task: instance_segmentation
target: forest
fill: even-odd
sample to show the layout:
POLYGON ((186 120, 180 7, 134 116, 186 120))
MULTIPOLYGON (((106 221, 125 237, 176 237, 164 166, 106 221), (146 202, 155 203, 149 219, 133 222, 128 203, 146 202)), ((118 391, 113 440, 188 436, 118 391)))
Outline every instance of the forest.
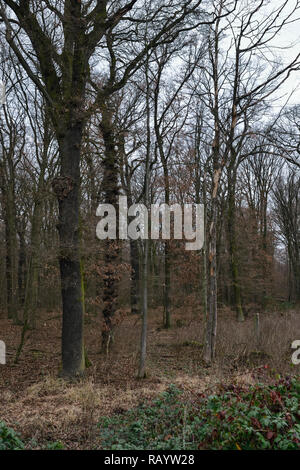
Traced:
POLYGON ((195 450, 300 450, 300 0, 0 0, 0 450, 90 450, 122 452, 145 451, 180 451, 179 463, 196 464, 195 450))

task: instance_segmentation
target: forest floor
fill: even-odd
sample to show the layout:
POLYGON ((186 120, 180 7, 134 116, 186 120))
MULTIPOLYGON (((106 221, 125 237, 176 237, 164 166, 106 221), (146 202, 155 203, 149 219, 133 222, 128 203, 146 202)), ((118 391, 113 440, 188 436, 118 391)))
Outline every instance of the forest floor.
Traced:
POLYGON ((91 366, 87 369, 84 378, 70 384, 58 377, 61 364, 60 349, 61 315, 57 312, 41 312, 37 328, 29 332, 18 364, 13 364, 22 328, 0 316, 0 339, 5 341, 7 349, 7 365, 0 365, 0 419, 20 433, 29 448, 40 448, 51 442, 62 442, 66 449, 87 449, 100 448, 97 424, 102 416, 121 414, 143 401, 151 400, 171 384, 181 387, 187 395, 216 389, 220 383, 235 383, 249 385, 258 382, 270 382, 280 375, 299 374, 299 366, 291 366, 291 342, 300 338, 300 309, 277 311, 260 315, 260 337, 257 337, 254 316, 249 316, 244 323, 237 323, 234 314, 228 309, 219 310, 217 360, 210 368, 206 367, 202 360, 203 334, 203 323, 198 314, 181 309, 174 311, 172 319, 173 327, 168 330, 162 328, 162 310, 158 308, 150 311, 148 339, 147 379, 136 380, 141 322, 139 315, 128 315, 116 329, 114 345, 108 357, 100 353, 101 320, 93 316, 85 316, 85 342, 91 366))

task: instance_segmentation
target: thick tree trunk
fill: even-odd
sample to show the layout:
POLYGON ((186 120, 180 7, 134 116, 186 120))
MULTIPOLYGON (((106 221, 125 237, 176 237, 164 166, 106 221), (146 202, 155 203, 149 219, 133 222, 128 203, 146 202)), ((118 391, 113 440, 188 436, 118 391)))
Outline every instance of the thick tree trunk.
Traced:
POLYGON ((61 162, 61 176, 54 180, 53 187, 59 201, 59 222, 58 226, 60 243, 60 250, 59 259, 61 279, 63 314, 62 339, 62 359, 63 365, 62 376, 74 376, 82 373, 84 369, 83 318, 80 261, 79 218, 80 162, 80 152, 82 136, 82 122, 77 122, 67 127, 64 135, 59 142, 61 162))

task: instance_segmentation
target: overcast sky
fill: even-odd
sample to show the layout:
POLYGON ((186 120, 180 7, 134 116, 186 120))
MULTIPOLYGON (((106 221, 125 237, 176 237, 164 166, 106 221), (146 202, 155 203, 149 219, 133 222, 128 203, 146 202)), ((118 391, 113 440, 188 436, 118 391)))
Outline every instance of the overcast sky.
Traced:
MULTIPOLYGON (((293 46, 289 49, 277 49, 276 53, 281 56, 285 63, 291 62, 300 52, 300 9, 294 17, 296 21, 284 27, 284 29, 273 42, 274 46, 279 47, 287 47, 293 44, 293 46)), ((295 88, 296 90, 288 103, 293 104, 300 104, 300 70, 292 74, 287 82, 281 87, 280 92, 276 95, 285 95, 277 106, 285 102, 288 97, 295 88)), ((272 9, 279 7, 283 2, 283 0, 272 0, 270 4, 267 8, 272 9)), ((297 0, 289 0, 287 6, 287 11, 293 8, 297 0)))

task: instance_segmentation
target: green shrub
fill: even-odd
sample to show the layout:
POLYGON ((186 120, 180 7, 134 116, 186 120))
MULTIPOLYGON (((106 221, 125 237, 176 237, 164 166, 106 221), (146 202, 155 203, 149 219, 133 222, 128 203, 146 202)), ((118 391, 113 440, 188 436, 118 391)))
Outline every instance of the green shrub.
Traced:
POLYGON ((215 395, 205 396, 199 396, 192 402, 184 403, 181 396, 182 392, 173 385, 150 405, 143 404, 125 414, 102 419, 99 424, 102 448, 112 450, 147 450, 188 450, 203 449, 228 450, 277 449, 284 450, 300 448, 300 411, 299 407, 300 389, 300 378, 287 378, 281 380, 273 386, 257 385, 247 389, 240 387, 232 386, 215 395))
POLYGON ((55 442, 49 442, 46 447, 46 450, 64 450, 64 445, 61 441, 57 441, 55 442))
POLYGON ((20 450, 24 449, 24 445, 14 430, 6 426, 4 422, 0 421, 0 450, 20 450))

